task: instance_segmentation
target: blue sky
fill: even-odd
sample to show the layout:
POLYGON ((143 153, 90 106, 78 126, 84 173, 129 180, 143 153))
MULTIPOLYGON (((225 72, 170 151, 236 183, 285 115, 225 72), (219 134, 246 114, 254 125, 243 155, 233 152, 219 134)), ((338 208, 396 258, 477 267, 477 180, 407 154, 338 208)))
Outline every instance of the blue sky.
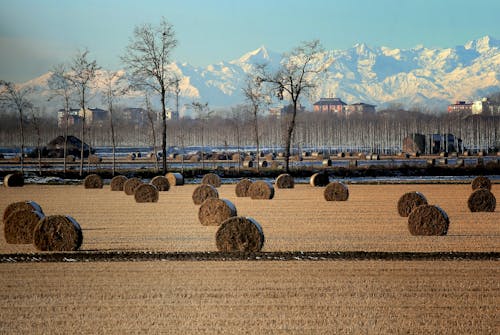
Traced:
POLYGON ((87 48, 102 67, 108 69, 118 69, 122 67, 119 57, 123 53, 135 26, 145 23, 157 24, 163 15, 174 26, 179 43, 173 55, 174 60, 200 66, 238 58, 245 53, 264 45, 270 50, 284 53, 305 40, 319 39, 326 49, 345 49, 362 42, 372 46, 381 46, 409 48, 421 45, 428 47, 453 47, 486 35, 500 39, 500 25, 497 20, 500 9, 500 1, 496 0, 316 0, 254 0, 250 1, 230 0, 134 0, 0 0, 0 79, 19 82, 33 78, 49 71, 54 64, 70 60, 78 48, 87 48))

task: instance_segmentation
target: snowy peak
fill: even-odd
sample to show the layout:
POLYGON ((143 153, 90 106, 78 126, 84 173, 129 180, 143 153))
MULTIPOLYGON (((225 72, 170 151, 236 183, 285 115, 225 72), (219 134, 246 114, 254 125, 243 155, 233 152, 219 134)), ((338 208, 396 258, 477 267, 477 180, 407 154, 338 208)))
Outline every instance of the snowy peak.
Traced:
POLYGON ((271 61, 271 58, 265 46, 262 46, 257 49, 249 52, 245 54, 237 60, 230 63, 238 64, 239 63, 240 64, 244 63, 251 64, 253 65, 266 63, 271 61))
POLYGON ((464 46, 467 50, 473 49, 480 53, 485 53, 492 49, 499 49, 500 47, 500 40, 497 40, 487 35, 481 38, 467 42, 464 46))

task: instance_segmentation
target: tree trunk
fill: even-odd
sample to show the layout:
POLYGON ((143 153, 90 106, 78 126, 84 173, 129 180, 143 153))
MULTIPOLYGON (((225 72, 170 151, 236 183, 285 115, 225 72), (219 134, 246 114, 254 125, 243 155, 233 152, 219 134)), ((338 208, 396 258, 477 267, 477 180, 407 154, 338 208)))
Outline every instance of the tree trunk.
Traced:
POLYGON ((20 126, 21 147, 20 160, 21 170, 21 174, 24 174, 24 144, 25 146, 24 139, 24 130, 23 117, 23 113, 22 108, 19 108, 20 122, 19 124, 20 126))
POLYGON ((258 123, 258 107, 255 103, 253 107, 254 109, 254 129, 256 145, 257 165, 257 170, 259 173, 260 167, 260 151, 259 142, 258 123))
POLYGON ((166 116, 165 97, 166 93, 164 88, 162 88, 161 96, 162 112, 162 168, 164 176, 167 172, 167 159, 166 155, 167 151, 166 149, 167 131, 166 116))
POLYGON ((112 142, 112 175, 115 176, 116 166, 116 147, 115 136, 113 118, 113 112, 111 107, 109 112, 110 114, 110 126, 112 142))
POLYGON ((83 117, 81 121, 81 148, 80 165, 80 169, 79 174, 81 178, 83 175, 84 154, 85 131, 86 112, 85 107, 85 101, 84 94, 83 92, 81 107, 83 111, 83 117))
POLYGON ((286 173, 289 173, 290 171, 289 165, 291 148, 291 142, 294 129, 295 125, 295 121, 297 110, 297 100, 293 99, 293 111, 292 118, 287 129, 286 137, 285 150, 285 167, 286 173))

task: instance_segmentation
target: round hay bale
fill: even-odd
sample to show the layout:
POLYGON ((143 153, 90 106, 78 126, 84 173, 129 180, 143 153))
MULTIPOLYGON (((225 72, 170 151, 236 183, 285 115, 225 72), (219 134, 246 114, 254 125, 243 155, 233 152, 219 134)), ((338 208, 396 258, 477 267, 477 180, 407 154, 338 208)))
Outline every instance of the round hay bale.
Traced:
POLYGON ((491 190, 491 188, 492 184, 490 179, 488 177, 484 176, 478 176, 474 178, 471 184, 472 188, 472 190, 476 190, 482 188, 489 190, 491 190))
POLYGON ((316 173, 311 176, 310 179, 310 185, 315 187, 319 187, 326 186, 329 184, 329 178, 327 174, 325 173, 319 172, 321 173, 316 173))
POLYGON ((427 200, 424 195, 418 192, 408 192, 403 194, 398 201, 397 206, 398 212, 401 217, 408 217, 413 209, 421 205, 426 205, 428 204, 427 200))
POLYGON ((265 240, 263 231, 261 227, 254 219, 247 217, 231 217, 223 222, 219 227, 216 234, 216 243, 217 249, 221 252, 257 252, 261 251, 265 240))
POLYGON ((277 178, 275 183, 277 188, 282 189, 287 189, 294 188, 294 178, 289 174, 284 173, 286 174, 280 174, 277 178))
POLYGON ((221 185, 221 180, 219 176, 213 173, 208 173, 204 175, 201 182, 203 184, 207 184, 211 185, 215 187, 220 187, 221 185))
POLYGON ((116 176, 111 179, 110 186, 111 191, 123 191, 125 182, 129 179, 127 177, 122 175, 117 175, 119 176, 116 176))
POLYGON ((492 192, 485 188, 479 188, 470 195, 468 199, 468 206, 471 212, 494 212, 496 207, 496 199, 492 192))
POLYGON ((249 188, 250 186, 253 182, 249 179, 246 178, 241 180, 236 184, 235 192, 237 197, 248 197, 250 196, 249 192, 249 188))
POLYGON ((164 176, 166 177, 168 181, 170 186, 179 186, 184 185, 184 178, 182 174, 180 173, 168 173, 164 176))
POLYGON ((143 183, 139 178, 135 177, 134 177, 126 180, 123 186, 123 188, 124 192, 128 195, 133 195, 137 187, 143 184, 143 183))
POLYGON ((40 220, 44 218, 43 213, 30 209, 23 209, 12 212, 4 221, 4 235, 7 243, 12 244, 29 244, 33 242, 33 232, 36 226, 40 220))
POLYGON ((340 182, 330 182, 326 187, 324 191, 324 197, 326 201, 345 201, 347 200, 349 196, 349 192, 348 187, 344 184, 340 182))
POLYGON ((3 182, 3 185, 6 187, 20 187, 24 186, 24 178, 23 174, 19 173, 14 173, 5 175, 3 182))
POLYGON ((102 157, 100 157, 96 155, 90 155, 88 158, 88 159, 91 165, 92 164, 98 164, 102 162, 102 157))
POLYGON ((446 235, 449 227, 449 220, 448 216, 440 207, 433 205, 422 205, 415 208, 410 214, 408 218, 408 227, 411 234, 417 236, 439 236, 446 235))
POLYGON ((151 180, 151 184, 155 186, 156 187, 158 191, 169 191, 170 187, 170 184, 167 178, 163 176, 156 176, 151 180))
POLYGON ((247 160, 243 161, 243 167, 248 168, 253 168, 254 166, 254 162, 250 160, 247 160))
POLYGON ((332 160, 330 159, 324 159, 322 163, 322 165, 327 167, 332 166, 332 160))
POLYGON ((103 181, 102 179, 99 175, 95 174, 91 174, 87 176, 86 176, 84 180, 84 185, 85 189, 98 189, 103 188, 103 181))
POLYGON ((200 185, 193 191, 192 198, 195 205, 201 205, 206 199, 213 198, 217 198, 219 197, 217 189, 213 186, 208 184, 203 184, 201 185, 200 185))
POLYGON ((67 161, 65 162, 75 162, 76 159, 74 155, 67 155, 65 160, 67 161))
POLYGON ((22 210, 26 210, 37 211, 43 214, 43 210, 39 204, 35 202, 30 200, 25 200, 27 201, 21 201, 12 203, 7 206, 4 211, 3 216, 3 222, 6 222, 5 221, 10 214, 16 211, 22 210))
POLYGON ((257 199, 268 200, 273 199, 274 195, 274 188, 272 184, 268 182, 264 181, 256 181, 251 184, 248 191, 249 195, 252 199, 257 199))
POLYGON ((226 199, 208 198, 201 205, 198 212, 198 217, 201 224, 206 226, 211 225, 219 225, 228 218, 236 216, 237 212, 236 208, 232 202, 226 199))
POLYGON ((83 236, 81 228, 75 219, 67 215, 52 215, 46 217, 39 221, 34 230, 33 235, 33 243, 36 248, 41 251, 73 251, 77 250, 81 247, 83 240, 83 236))
POLYGON ((134 191, 134 197, 136 202, 139 203, 144 203, 157 202, 159 198, 159 192, 155 185, 149 184, 142 184, 137 186, 134 191))
POLYGON ((259 167, 263 168, 267 168, 269 165, 268 161, 264 160, 259 160, 259 167))

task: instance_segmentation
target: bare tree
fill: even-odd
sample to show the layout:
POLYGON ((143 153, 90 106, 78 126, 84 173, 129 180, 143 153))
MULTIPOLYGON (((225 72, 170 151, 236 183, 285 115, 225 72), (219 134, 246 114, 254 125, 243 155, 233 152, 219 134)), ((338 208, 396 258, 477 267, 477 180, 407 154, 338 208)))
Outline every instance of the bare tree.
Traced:
POLYGON ((32 121, 37 137, 37 143, 36 147, 38 163, 39 173, 40 177, 42 175, 41 158, 41 133, 40 129, 41 127, 39 113, 39 109, 37 108, 31 107, 32 117, 32 121))
POLYGON ((265 98, 262 89, 260 80, 256 80, 253 76, 248 76, 246 79, 246 85, 243 89, 243 92, 246 99, 250 104, 252 114, 253 118, 253 123, 254 137, 256 146, 257 166, 257 171, 259 171, 260 159, 259 131, 258 116, 259 113, 265 104, 265 98))
POLYGON ((64 109, 64 135, 63 158, 64 159, 63 166, 63 170, 65 174, 67 170, 67 164, 66 160, 67 152, 68 130, 69 124, 69 118, 71 101, 74 91, 73 92, 74 87, 69 79, 68 73, 64 64, 58 64, 53 69, 53 73, 48 82, 49 87, 53 93, 52 97, 48 99, 50 100, 53 98, 58 97, 63 99, 64 109))
POLYGON ((25 146, 24 129, 24 111, 32 106, 31 102, 29 101, 28 96, 32 93, 32 89, 28 88, 21 88, 20 86, 13 83, 0 80, 0 102, 4 107, 17 110, 19 114, 19 130, 21 149, 20 161, 21 165, 21 173, 24 173, 24 150, 25 146))
POLYGON ((116 144, 114 122, 114 107, 115 103, 120 96, 126 91, 124 82, 123 77, 117 72, 109 72, 107 75, 103 76, 103 82, 105 89, 103 97, 103 101, 107 106, 109 114, 109 122, 111 134, 112 148, 112 175, 115 176, 116 166, 116 144))
POLYGON ((200 133, 201 137, 201 168, 204 169, 204 158, 205 154, 204 150, 205 140, 204 142, 205 124, 206 122, 213 112, 209 111, 208 103, 192 102, 192 106, 201 125, 201 129, 200 133))
POLYGON ((316 82, 319 74, 325 70, 325 65, 329 62, 316 62, 322 49, 318 40, 308 42, 304 42, 285 56, 281 66, 275 73, 267 73, 267 66, 260 66, 258 80, 262 82, 270 84, 272 90, 281 101, 286 97, 291 100, 292 114, 288 123, 285 135, 285 167, 287 172, 289 172, 289 166, 291 143, 296 121, 297 110, 300 105, 300 98, 305 95, 310 94, 316 86, 316 82))
POLYGON ((162 110, 162 147, 163 173, 167 172, 166 152, 167 138, 166 105, 166 96, 171 81, 169 78, 167 66, 170 61, 171 54, 177 43, 173 26, 163 18, 158 26, 154 27, 149 24, 138 26, 134 29, 133 37, 124 54, 122 60, 130 71, 134 82, 133 85, 139 88, 145 89, 149 88, 156 92, 160 95, 162 110))
POLYGON ((153 158, 155 162, 155 171, 158 172, 158 166, 157 151, 156 140, 155 121, 154 114, 149 97, 149 96, 146 91, 145 99, 146 111, 146 115, 148 119, 151 128, 153 145, 153 153, 154 157, 153 158))
MULTIPOLYGON (((85 49, 82 51, 78 51, 71 64, 71 72, 68 78, 72 84, 73 84, 79 95, 79 104, 82 112, 81 129, 81 147, 80 176, 84 175, 83 174, 84 149, 85 135, 86 111, 86 99, 89 92, 90 86, 96 77, 96 73, 99 68, 95 60, 89 60, 88 57, 89 51, 85 49)), ((89 156, 90 154, 90 146, 89 148, 89 156)))

